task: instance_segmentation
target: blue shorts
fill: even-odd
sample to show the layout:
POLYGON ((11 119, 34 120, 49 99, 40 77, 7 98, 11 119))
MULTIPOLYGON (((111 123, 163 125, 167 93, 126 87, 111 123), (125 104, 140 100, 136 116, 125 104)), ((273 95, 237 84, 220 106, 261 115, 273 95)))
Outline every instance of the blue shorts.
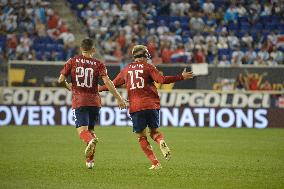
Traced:
POLYGON ((147 110, 144 110, 136 112, 130 114, 133 124, 133 132, 138 133, 142 132, 146 127, 153 128, 158 128, 159 126, 159 110, 155 109, 151 109, 147 110))
POLYGON ((75 122, 76 128, 78 128, 82 126, 88 126, 91 131, 94 127, 96 123, 99 119, 99 115, 100 109, 99 107, 89 106, 84 106, 74 109, 73 110, 73 114, 75 122))

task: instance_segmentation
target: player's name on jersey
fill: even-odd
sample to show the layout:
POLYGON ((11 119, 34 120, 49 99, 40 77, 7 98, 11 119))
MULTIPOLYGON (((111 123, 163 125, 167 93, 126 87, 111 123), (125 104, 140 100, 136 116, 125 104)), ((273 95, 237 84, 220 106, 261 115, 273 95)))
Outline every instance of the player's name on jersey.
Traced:
POLYGON ((96 62, 91 60, 85 59, 81 58, 83 59, 79 58, 77 58, 75 59, 76 63, 80 63, 87 64, 96 65, 96 62))
POLYGON ((132 64, 134 65, 130 64, 129 67, 130 68, 132 69, 141 68, 141 69, 145 66, 142 64, 132 64))

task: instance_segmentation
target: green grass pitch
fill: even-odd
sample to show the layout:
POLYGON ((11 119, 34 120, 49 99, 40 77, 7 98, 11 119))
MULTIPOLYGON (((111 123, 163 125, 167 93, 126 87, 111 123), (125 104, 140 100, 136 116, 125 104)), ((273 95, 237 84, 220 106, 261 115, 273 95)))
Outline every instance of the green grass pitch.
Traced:
POLYGON ((195 128, 161 128, 165 135, 167 143, 171 147, 173 158, 168 162, 163 159, 158 147, 152 140, 151 143, 164 169, 153 171, 147 169, 150 165, 140 148, 131 127, 96 127, 96 133, 100 140, 97 147, 96 162, 94 170, 86 170, 83 153, 85 146, 79 139, 74 127, 20 127, 10 126, 0 128, 0 189, 28 189, 32 188, 39 189, 60 188, 93 189, 144 189, 148 188, 159 189, 222 188, 246 188, 284 188, 284 129, 243 129, 195 128))

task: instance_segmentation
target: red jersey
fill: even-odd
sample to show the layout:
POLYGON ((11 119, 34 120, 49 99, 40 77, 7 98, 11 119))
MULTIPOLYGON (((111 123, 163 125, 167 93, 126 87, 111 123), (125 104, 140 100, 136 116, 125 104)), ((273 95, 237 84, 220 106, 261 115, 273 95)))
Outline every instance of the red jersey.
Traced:
MULTIPOLYGON (((129 109, 130 113, 131 113, 148 109, 160 109, 160 100, 158 94, 157 89, 154 84, 154 81, 160 83, 165 84, 172 83, 178 81, 183 80, 183 76, 165 76, 161 75, 157 69, 152 65, 145 62, 133 62, 126 66, 117 76, 113 81, 115 86, 120 86, 126 83, 127 93, 128 91, 129 109)), ((104 86, 99 87, 99 91, 109 90, 104 86)))
POLYGON ((67 77, 71 74, 72 88, 72 108, 77 108, 83 106, 92 106, 101 107, 101 101, 100 96, 98 92, 98 81, 99 77, 106 76, 107 74, 105 65, 96 59, 92 58, 88 58, 82 55, 79 55, 69 59, 64 66, 60 73, 67 77))

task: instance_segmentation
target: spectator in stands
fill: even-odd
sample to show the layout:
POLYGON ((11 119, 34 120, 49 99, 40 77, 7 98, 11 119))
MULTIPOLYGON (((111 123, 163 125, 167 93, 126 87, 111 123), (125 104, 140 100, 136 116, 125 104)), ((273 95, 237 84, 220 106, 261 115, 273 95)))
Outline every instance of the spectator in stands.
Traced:
POLYGON ((65 32, 64 32, 59 35, 59 39, 62 39, 65 47, 67 47, 67 48, 74 45, 75 39, 75 37, 67 28, 65 32))
POLYGON ((248 51, 245 53, 244 58, 244 64, 250 64, 250 65, 254 64, 255 59, 256 61, 257 56, 256 51, 255 53, 254 48, 250 47, 248 51))
POLYGON ((207 36, 205 40, 207 44, 208 43, 211 42, 215 44, 217 44, 217 37, 215 36, 213 31, 212 30, 208 36, 207 36))
POLYGON ((283 59, 284 61, 283 56, 283 51, 282 53, 279 49, 278 50, 276 46, 274 46, 272 52, 271 51, 270 56, 272 59, 274 61, 278 64, 283 64, 283 59))
MULTIPOLYGON (((75 6, 80 13, 79 14, 88 27, 90 35, 98 39, 99 46, 103 47, 105 42, 111 37, 115 42, 119 44, 120 48, 115 47, 109 56, 119 57, 121 53, 126 56, 122 60, 127 60, 128 52, 132 45, 139 43, 147 44, 148 40, 145 36, 153 36, 155 39, 155 51, 162 56, 176 50, 180 44, 184 47, 184 53, 192 51, 196 46, 200 46, 205 55, 207 61, 211 62, 218 59, 217 49, 228 49, 222 52, 228 57, 232 53, 232 49, 240 44, 245 54, 243 59, 244 63, 266 64, 283 63, 283 53, 275 52, 274 47, 277 43, 277 36, 284 22, 283 16, 284 4, 279 1, 272 1, 270 4, 262 1, 238 1, 236 7, 233 2, 228 8, 228 1, 219 6, 218 2, 210 0, 174 1, 162 1, 149 3, 146 0, 143 4, 139 2, 128 0, 124 3, 117 1, 112 2, 106 1, 88 0, 86 5, 80 3, 75 6), (265 51, 270 54, 270 58, 263 60, 263 56, 254 56, 255 52, 249 52, 246 48, 254 47, 265 51), (273 30, 266 26, 263 22, 273 17, 272 26, 273 30), (249 22, 248 28, 243 29, 239 32, 241 24, 249 22), (170 41, 171 46, 167 49, 163 44, 165 40, 170 41), (243 31, 250 31, 251 35, 248 33, 242 36, 243 31), (169 31, 169 26, 174 26, 171 33, 169 31), (168 52, 163 54, 163 49, 168 52), (266 37, 267 31, 270 34, 266 37)), ((34 48, 40 43, 40 47, 43 47, 41 40, 36 40, 39 37, 45 37, 48 28, 48 35, 55 39, 47 42, 54 43, 62 33, 66 32, 67 25, 57 16, 45 0, 33 0, 26 3, 19 1, 4 2, 4 7, 0 12, 0 34, 7 35, 7 32, 16 32, 21 33, 28 32, 31 41, 36 41, 34 48), (19 7, 12 3, 19 2, 19 7), (9 30, 5 27, 7 23, 9 30)), ((59 53, 45 53, 40 57, 52 59, 56 59, 66 53, 61 52, 59 53)), ((13 51, 8 46, 6 52, 11 54, 15 53, 17 44, 13 51)), ((106 54, 103 48, 101 54, 106 54)), ((18 34, 16 38, 21 38, 18 34)), ((74 52, 72 49, 68 52, 74 52)))
POLYGON ((155 52, 155 53, 151 60, 153 61, 151 62, 155 65, 164 63, 163 62, 163 61, 161 57, 158 53, 159 52, 155 52))
POLYGON ((265 65, 268 63, 266 62, 269 58, 269 54, 264 47, 257 53, 257 55, 258 59, 257 57, 258 62, 255 62, 255 64, 265 65))
POLYGON ((213 13, 214 12, 215 6, 211 1, 212 0, 206 0, 205 3, 204 2, 202 8, 205 13, 213 13))
POLYGON ((226 10, 225 16, 224 14, 224 19, 225 23, 233 22, 236 23, 237 21, 238 13, 236 8, 234 4, 229 5, 231 6, 226 10))
POLYGON ((270 56, 266 62, 267 65, 270 66, 275 66, 279 64, 271 57, 270 56))
POLYGON ((241 46, 249 48, 252 47, 253 39, 251 35, 247 32, 245 34, 241 39, 241 46))
POLYGON ((159 36, 163 35, 164 33, 169 32, 169 28, 165 25, 165 21, 163 19, 162 21, 161 19, 160 24, 157 28, 157 32, 159 36))
POLYGON ((153 57, 157 50, 157 44, 156 40, 154 36, 150 36, 152 37, 149 37, 149 39, 146 46, 147 46, 147 48, 151 56, 153 57))
POLYGON ((219 61, 219 65, 224 66, 226 65, 230 65, 231 64, 226 55, 222 55, 221 61, 220 59, 219 61))
POLYGON ((250 22, 255 23, 259 18, 259 16, 261 12, 261 6, 259 2, 258 1, 254 1, 256 2, 250 4, 248 7, 249 17, 248 17, 250 21, 250 22))
POLYGON ((24 35, 20 37, 20 43, 22 43, 24 47, 27 52, 29 51, 32 45, 32 42, 30 37, 28 33, 26 32, 23 34, 24 35))
POLYGON ((23 43, 21 42, 17 45, 16 50, 16 59, 19 60, 27 59, 28 55, 27 57, 29 50, 29 49, 25 47, 23 43))
POLYGON ((197 13, 193 14, 193 15, 190 20, 190 28, 192 31, 193 32, 201 32, 203 29, 205 25, 205 24, 201 17, 198 13, 197 13))
POLYGON ((170 29, 170 31, 175 33, 176 35, 180 35, 181 36, 183 31, 181 27, 181 25, 179 21, 175 21, 174 24, 170 29))
POLYGON ((187 52, 191 52, 194 48, 194 41, 189 37, 188 36, 187 41, 184 46, 185 46, 185 51, 187 52))
POLYGON ((218 38, 218 43, 217 45, 218 49, 227 49, 229 48, 228 44, 228 40, 226 31, 224 30, 218 38))
POLYGON ((232 65, 242 65, 243 57, 244 59, 244 54, 241 50, 239 46, 238 46, 234 52, 233 50, 232 57, 231 61, 232 65))
POLYGON ((171 61, 171 57, 174 52, 171 48, 170 46, 171 46, 170 42, 169 41, 165 41, 164 47, 162 47, 161 52, 161 57, 163 62, 166 63, 170 63, 171 61))
POLYGON ((213 13, 207 15, 207 19, 205 19, 206 31, 211 32, 215 31, 216 27, 217 29, 217 24, 216 20, 213 15, 213 13))
POLYGON ((277 43, 277 36, 274 31, 271 31, 267 37, 267 39, 273 44, 271 45, 276 45, 277 43))
POLYGON ((10 33, 15 31, 17 27, 17 16, 15 15, 9 15, 4 21, 5 27, 7 31, 8 32, 10 33))
POLYGON ((236 36, 235 35, 233 31, 231 31, 228 36, 227 39, 229 46, 229 48, 233 49, 237 49, 235 48, 240 46, 239 38, 236 36))
POLYGON ((193 41, 195 45, 198 45, 203 44, 205 41, 205 39, 203 35, 202 36, 200 32, 198 32, 195 36, 194 34, 193 41))
POLYGON ((260 14, 262 16, 270 16, 272 12, 272 4, 268 2, 266 2, 262 11, 260 14))
POLYGON ((237 7, 238 18, 239 16, 240 18, 243 17, 247 16, 247 11, 245 7, 240 3, 239 3, 237 7))
POLYGON ((194 49, 193 54, 193 63, 205 63, 206 61, 205 53, 204 52, 202 48, 200 47, 202 46, 198 46, 194 49))
POLYGON ((183 16, 187 13, 189 12, 190 4, 186 1, 182 1, 180 2, 172 2, 170 5, 170 10, 171 15, 178 16, 183 16))
POLYGON ((18 46, 18 42, 16 34, 8 34, 7 37, 7 55, 8 59, 14 60, 15 59, 17 44, 18 46))
POLYGON ((36 18, 35 27, 35 29, 37 36, 41 37, 45 37, 47 35, 46 30, 45 24, 44 24, 39 20, 41 19, 36 18))

